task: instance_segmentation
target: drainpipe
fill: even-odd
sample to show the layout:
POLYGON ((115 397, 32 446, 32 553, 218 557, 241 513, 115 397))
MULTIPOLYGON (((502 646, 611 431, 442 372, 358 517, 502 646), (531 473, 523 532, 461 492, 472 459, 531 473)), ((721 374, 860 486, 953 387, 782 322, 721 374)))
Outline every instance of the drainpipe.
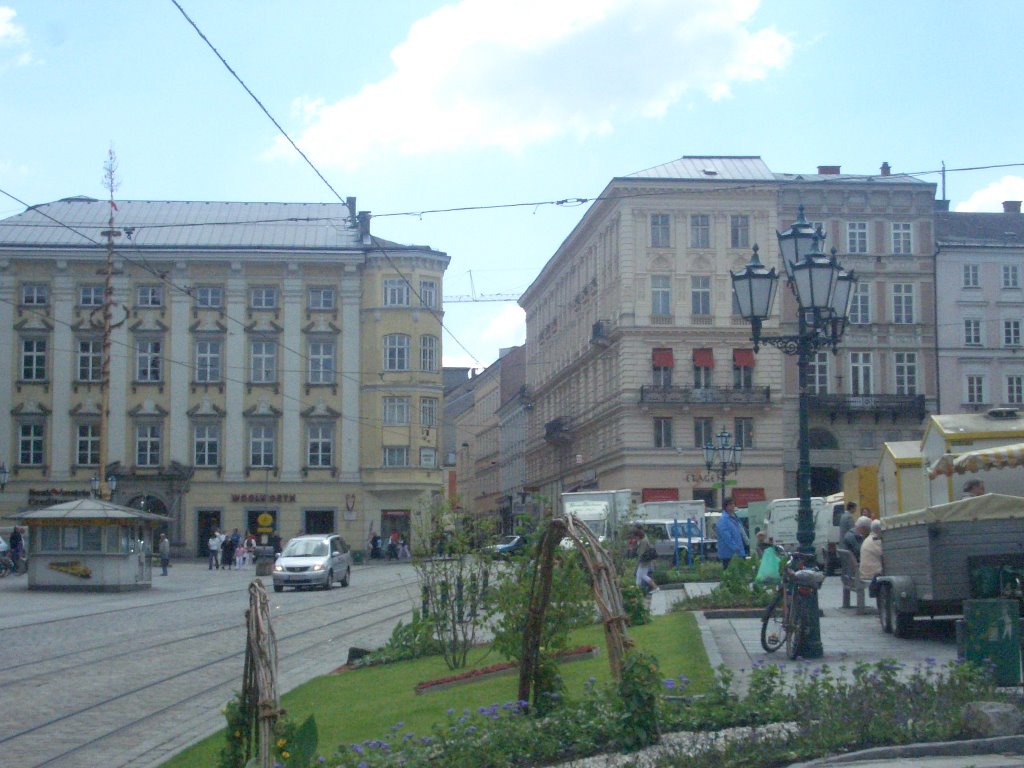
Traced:
POLYGON ((942 412, 941 405, 940 352, 937 303, 938 299, 937 276, 937 261, 941 248, 936 241, 935 251, 933 255, 933 321, 935 329, 935 337, 934 341, 935 351, 936 391, 936 410, 940 415, 942 412))

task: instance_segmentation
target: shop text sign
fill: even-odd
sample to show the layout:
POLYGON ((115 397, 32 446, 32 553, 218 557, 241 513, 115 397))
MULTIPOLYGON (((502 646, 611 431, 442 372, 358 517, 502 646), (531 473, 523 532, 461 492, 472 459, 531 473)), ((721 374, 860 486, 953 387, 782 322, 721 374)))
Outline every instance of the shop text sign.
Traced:
POLYGON ((296 494, 272 494, 259 493, 255 494, 231 494, 231 501, 235 503, 295 503, 296 498, 296 494))

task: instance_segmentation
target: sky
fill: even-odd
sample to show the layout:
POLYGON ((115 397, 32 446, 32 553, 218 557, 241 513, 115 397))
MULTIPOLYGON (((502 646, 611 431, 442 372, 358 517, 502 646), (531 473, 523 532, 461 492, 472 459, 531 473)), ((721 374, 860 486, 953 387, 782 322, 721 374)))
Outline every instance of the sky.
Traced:
POLYGON ((496 360, 498 349, 525 342, 525 320, 516 302, 450 301, 455 297, 519 297, 586 211, 585 206, 550 202, 597 196, 611 179, 688 155, 760 155, 775 172, 814 172, 818 165, 841 165, 844 173, 877 173, 881 163, 941 185, 938 169, 947 165, 946 194, 954 210, 999 211, 1003 200, 1024 198, 1019 32, 1024 26, 1024 3, 1009 0, 970 4, 952 0, 451 0, 133 0, 0 0, 0 218, 73 194, 104 198, 103 165, 112 146, 119 160, 119 199, 333 202, 350 195, 374 215, 372 232, 385 240, 432 246, 452 258, 445 277, 444 365, 483 367, 496 360), (320 173, 314 172, 190 24, 183 10, 320 173), (441 213, 425 210, 509 206, 441 213))

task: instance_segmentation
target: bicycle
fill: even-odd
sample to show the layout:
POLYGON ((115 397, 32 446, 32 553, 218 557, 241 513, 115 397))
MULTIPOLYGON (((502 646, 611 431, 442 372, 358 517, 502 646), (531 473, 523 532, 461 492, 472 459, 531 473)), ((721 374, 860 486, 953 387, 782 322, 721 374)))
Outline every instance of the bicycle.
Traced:
POLYGON ((776 651, 785 643, 788 658, 797 659, 806 631, 809 596, 818 590, 825 578, 825 574, 818 569, 814 555, 787 551, 779 545, 773 546, 785 564, 777 592, 763 613, 760 639, 763 649, 769 653, 776 651))

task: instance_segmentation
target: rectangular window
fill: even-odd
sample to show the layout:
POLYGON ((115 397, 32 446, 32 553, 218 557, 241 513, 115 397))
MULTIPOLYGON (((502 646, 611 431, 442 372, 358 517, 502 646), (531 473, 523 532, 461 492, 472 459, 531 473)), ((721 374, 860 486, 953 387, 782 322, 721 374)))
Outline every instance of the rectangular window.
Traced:
POLYGON ((383 300, 384 306, 409 306, 409 285, 405 279, 401 278, 386 278, 383 282, 383 300))
POLYGON ((693 276, 691 279, 691 314, 695 316, 707 316, 711 315, 711 278, 708 276, 693 276))
POLYGON ((654 434, 654 448, 670 448, 673 446, 672 425, 672 418, 668 417, 655 417, 653 420, 654 434))
POLYGON ((333 456, 333 428, 331 424, 319 423, 321 424, 309 424, 307 432, 307 465, 312 468, 328 468, 332 466, 333 456))
POLYGON ((808 360, 807 379, 806 383, 807 391, 811 394, 821 395, 829 393, 828 376, 828 367, 829 365, 827 352, 816 352, 811 355, 808 360))
POLYGON ((250 308, 257 310, 272 310, 277 308, 277 291, 276 287, 270 286, 258 286, 250 289, 250 308))
POLYGON ((424 427, 432 427, 436 425, 438 402, 438 398, 420 398, 420 424, 424 427))
POLYGON ((333 287, 315 286, 308 289, 307 305, 309 310, 316 311, 333 310, 335 306, 335 292, 333 287))
POLYGON ((19 424, 19 464, 26 466, 41 466, 44 462, 44 425, 40 422, 31 422, 19 424))
POLYGON ((81 382, 98 382, 102 379, 102 340, 89 340, 79 340, 77 350, 77 380, 81 382))
POLYGON ((896 283, 892 285, 892 302, 893 322, 896 324, 912 324, 914 321, 914 308, 913 285, 906 283, 896 283))
POLYGON ((276 382, 276 355, 277 346, 275 341, 252 341, 250 351, 251 372, 250 381, 254 384, 266 384, 276 382))
POLYGON ((162 342, 158 340, 137 340, 136 371, 136 381, 142 383, 156 383, 162 381, 162 360, 161 356, 162 342))
POLYGON ((966 400, 967 404, 983 404, 987 403, 985 389, 985 376, 981 375, 966 375, 966 400))
POLYGON ((908 222, 894 222, 892 225, 892 251, 894 255, 912 255, 912 224, 908 222))
POLYGON ((272 425, 253 424, 250 428, 249 455, 251 467, 266 468, 273 468, 275 464, 275 431, 272 425))
POLYGON ((404 371, 409 370, 410 342, 410 337, 403 334, 392 334, 384 336, 384 369, 390 371, 404 371))
POLYGON ((1011 347, 1019 347, 1021 344, 1021 321, 1017 319, 1012 320, 1003 320, 1003 338, 1004 346, 1011 347))
POLYGON ((651 293, 652 305, 651 312, 652 316, 666 317, 671 315, 671 277, 664 275, 651 275, 651 293))
POLYGON ((424 468, 436 468, 436 449, 432 447, 421 447, 419 451, 420 462, 420 466, 424 468))
POLYGON ((47 362, 47 343, 45 339, 23 339, 22 343, 21 366, 21 380, 28 382, 41 382, 46 380, 47 362))
POLYGON ((750 245, 749 220, 749 216, 743 215, 734 215, 730 217, 730 246, 733 248, 748 248, 750 245))
POLYGON ((160 466, 161 460, 161 445, 162 427, 157 424, 138 424, 136 428, 136 465, 140 467, 151 467, 160 466))
POLYGON ((100 435, 99 424, 78 424, 77 429, 76 442, 77 466, 98 466, 100 459, 100 435))
POLYGON ((745 365, 738 365, 734 363, 733 368, 733 376, 734 378, 733 385, 735 389, 743 389, 748 390, 753 388, 753 367, 745 365))
POLYGON ((745 449, 753 448, 754 444, 753 436, 753 418, 745 417, 736 417, 734 420, 734 444, 745 449))
POLYGON ((696 214, 690 216, 690 248, 711 248, 711 239, 710 216, 706 214, 696 214))
POLYGON ((335 343, 331 341, 310 341, 308 345, 308 384, 330 384, 335 382, 335 343))
POLYGON ((912 352, 895 352, 895 394, 900 395, 917 395, 917 354, 912 352))
POLYGON ((409 460, 409 448, 406 446, 383 446, 383 465, 386 467, 404 467, 408 466, 409 460))
POLYGON ((421 306, 434 309, 438 307, 438 297, 437 282, 433 280, 421 280, 419 289, 421 306))
POLYGON ((197 286, 194 290, 196 308, 203 309, 221 309, 224 305, 224 289, 220 286, 197 286))
POLYGON ((1011 375, 1006 377, 1006 403, 1012 405, 1020 405, 1024 404, 1024 376, 1020 375, 1011 375))
POLYGON ((153 308, 163 306, 163 287, 158 285, 137 286, 136 301, 138 307, 146 307, 153 308))
POLYGON ((389 426, 404 425, 408 425, 410 420, 410 397, 405 397, 387 396, 383 398, 383 420, 384 424, 389 426))
POLYGON ((969 318, 964 320, 964 342, 965 346, 982 346, 981 323, 981 319, 975 319, 969 318))
POLYGON ((196 340, 195 345, 195 354, 196 360, 195 381, 199 383, 215 383, 221 381, 222 342, 218 340, 196 340))
POLYGON ((867 222, 848 222, 847 227, 848 241, 847 252, 853 254, 862 254, 868 252, 867 222))
POLYGON ((963 264, 963 280, 962 287, 967 288, 980 288, 980 272, 978 264, 963 264))
POLYGON ((194 429, 194 462, 197 467, 219 467, 219 438, 220 432, 219 425, 213 424, 197 424, 194 429))
POLYGON ((1005 264, 1002 268, 1002 287, 1005 289, 1015 289, 1020 288, 1019 266, 1014 264, 1005 264))
POLYGON ((876 446, 876 434, 874 430, 859 430, 858 448, 863 449, 874 449, 876 446))
POLYGON ((673 367, 654 365, 652 381, 653 385, 657 387, 668 387, 672 386, 672 375, 673 367))
POLYGON ((713 368, 705 366, 694 365, 694 387, 699 389, 702 388, 710 388, 713 384, 713 368))
POLYGON ((873 393, 872 358, 872 352, 850 352, 851 370, 851 394, 858 396, 870 395, 873 393))
POLYGON ((80 307, 93 307, 102 306, 104 302, 104 285, 100 284, 84 284, 79 286, 78 293, 78 302, 80 307))
POLYGON ((48 286, 44 284, 26 284, 22 286, 21 297, 21 304, 25 306, 44 306, 48 305, 48 286))
POLYGON ((671 247, 670 231, 670 218, 668 214, 653 214, 650 216, 651 238, 651 247, 658 248, 667 248, 671 247))
POLYGON ((694 446, 702 449, 705 445, 714 443, 714 434, 713 419, 709 417, 699 417, 694 419, 694 446))
POLYGON ((848 314, 850 324, 868 324, 871 322, 870 303, 870 285, 866 282, 857 282, 854 287, 851 298, 849 316, 848 314))
POLYGON ((438 350, 439 342, 437 337, 428 335, 420 336, 420 351, 421 355, 420 366, 421 370, 427 372, 436 372, 438 369, 438 350))

